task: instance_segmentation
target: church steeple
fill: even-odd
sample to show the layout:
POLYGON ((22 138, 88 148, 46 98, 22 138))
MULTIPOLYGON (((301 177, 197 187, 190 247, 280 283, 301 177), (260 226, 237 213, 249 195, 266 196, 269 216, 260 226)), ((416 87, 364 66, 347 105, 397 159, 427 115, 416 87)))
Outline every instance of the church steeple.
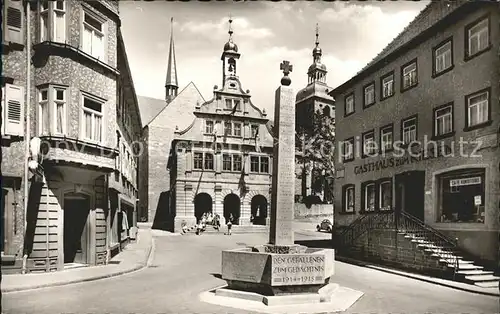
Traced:
POLYGON ((229 31, 228 29, 229 38, 224 47, 221 59, 223 62, 223 80, 222 84, 224 85, 226 78, 232 76, 236 77, 236 60, 238 60, 240 56, 238 52, 238 47, 233 41, 232 17, 230 15, 229 20, 229 31))
POLYGON ((165 87, 166 91, 166 96, 165 98, 166 102, 170 102, 174 98, 177 96, 178 88, 177 71, 176 66, 175 51, 173 35, 173 16, 171 19, 171 29, 170 42, 169 55, 167 72, 166 79, 165 87))
POLYGON ((319 46, 319 28, 317 23, 316 26, 316 36, 315 47, 312 52, 313 60, 313 64, 309 67, 308 74, 308 85, 315 82, 319 82, 326 83, 326 72, 327 74, 326 66, 321 62, 322 52, 321 48, 319 46))

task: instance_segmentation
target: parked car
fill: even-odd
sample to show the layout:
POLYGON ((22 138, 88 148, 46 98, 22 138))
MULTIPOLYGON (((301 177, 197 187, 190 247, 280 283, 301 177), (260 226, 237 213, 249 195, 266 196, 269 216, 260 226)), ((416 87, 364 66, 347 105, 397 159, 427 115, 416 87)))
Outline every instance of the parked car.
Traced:
POLYGON ((318 224, 316 228, 318 232, 322 231, 324 230, 328 232, 332 232, 332 224, 330 220, 329 219, 325 219, 319 224, 318 224))

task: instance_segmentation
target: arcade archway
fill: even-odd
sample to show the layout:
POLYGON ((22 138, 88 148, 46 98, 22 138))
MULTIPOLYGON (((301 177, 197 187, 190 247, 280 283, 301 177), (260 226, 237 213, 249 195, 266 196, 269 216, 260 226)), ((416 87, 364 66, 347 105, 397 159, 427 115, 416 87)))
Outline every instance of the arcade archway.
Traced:
POLYGON ((197 221, 201 219, 204 213, 211 213, 213 204, 212 203, 212 198, 209 194, 205 193, 200 193, 195 196, 194 202, 195 208, 195 216, 197 220, 197 221))
POLYGON ((232 224, 237 225, 239 224, 239 220, 241 212, 241 206, 240 199, 236 194, 232 193, 227 195, 224 199, 224 202, 223 213, 227 224, 227 220, 228 222, 231 215, 233 216, 232 224))
POLYGON ((253 221, 252 221, 254 225, 264 225, 266 224, 266 220, 268 213, 268 203, 266 198, 262 195, 255 195, 251 200, 251 214, 253 218, 253 221))

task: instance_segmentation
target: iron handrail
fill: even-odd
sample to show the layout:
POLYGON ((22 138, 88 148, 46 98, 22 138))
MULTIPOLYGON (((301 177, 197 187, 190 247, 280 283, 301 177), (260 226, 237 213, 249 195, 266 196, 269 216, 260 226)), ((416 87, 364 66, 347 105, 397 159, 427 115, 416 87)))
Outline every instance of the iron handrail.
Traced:
POLYGON ((417 218, 405 212, 395 212, 379 212, 362 215, 350 224, 348 228, 339 235, 339 242, 342 247, 346 248, 354 244, 356 239, 368 231, 375 229, 390 229, 399 232, 403 232, 409 236, 416 242, 427 250, 436 255, 440 260, 445 262, 448 266, 453 268, 453 277, 459 268, 459 258, 455 254, 458 248, 457 243, 451 240, 440 232, 429 226, 417 218))

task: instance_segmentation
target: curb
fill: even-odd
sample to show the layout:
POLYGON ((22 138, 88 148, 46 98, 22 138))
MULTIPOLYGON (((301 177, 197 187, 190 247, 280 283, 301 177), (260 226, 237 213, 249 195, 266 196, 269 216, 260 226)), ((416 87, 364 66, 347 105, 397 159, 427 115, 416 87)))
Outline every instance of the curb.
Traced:
POLYGON ((102 275, 79 279, 63 282, 57 282, 48 284, 36 285, 38 286, 25 287, 1 289, 3 294, 4 293, 21 292, 40 289, 45 288, 63 286, 69 285, 71 284, 87 282, 104 279, 115 277, 130 273, 135 272, 148 267, 153 253, 155 244, 154 242, 154 238, 152 238, 151 244, 147 250, 146 258, 144 262, 129 269, 126 269, 118 272, 102 275))
POLYGON ((499 297, 500 293, 494 293, 483 291, 476 290, 445 283, 437 281, 430 279, 424 278, 408 273, 403 273, 400 271, 395 271, 387 268, 381 267, 383 266, 370 265, 366 262, 344 257, 339 256, 335 256, 336 261, 344 262, 355 265, 372 269, 377 270, 396 275, 421 281, 438 285, 463 291, 483 295, 499 297))

